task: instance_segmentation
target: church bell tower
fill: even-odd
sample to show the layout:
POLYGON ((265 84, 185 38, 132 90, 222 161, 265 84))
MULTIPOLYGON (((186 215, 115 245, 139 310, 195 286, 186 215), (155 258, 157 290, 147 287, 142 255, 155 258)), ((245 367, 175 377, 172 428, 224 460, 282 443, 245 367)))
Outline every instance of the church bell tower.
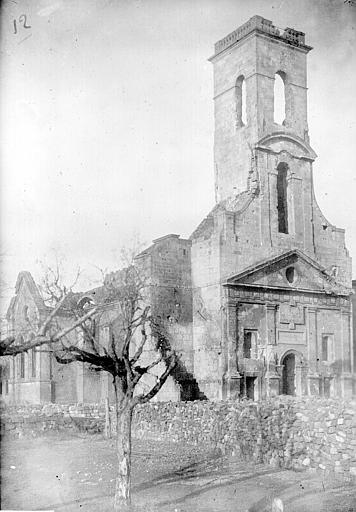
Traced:
POLYGON ((214 67, 215 134, 214 141, 215 176, 215 194, 217 203, 247 189, 251 170, 251 161, 256 144, 264 146, 267 138, 280 142, 278 151, 282 149, 281 142, 288 146, 292 144, 304 149, 305 156, 312 160, 315 156, 309 145, 307 117, 307 74, 306 57, 312 47, 305 45, 305 34, 290 28, 280 29, 267 20, 257 15, 215 44, 215 54, 210 59, 214 67))

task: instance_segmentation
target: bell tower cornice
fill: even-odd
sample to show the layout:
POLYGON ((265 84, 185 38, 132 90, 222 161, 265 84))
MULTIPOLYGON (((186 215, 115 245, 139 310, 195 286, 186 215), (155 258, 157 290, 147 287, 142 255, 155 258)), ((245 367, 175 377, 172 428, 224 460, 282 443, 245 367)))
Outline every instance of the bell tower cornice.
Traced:
MULTIPOLYGON (((266 152, 277 154, 284 150, 298 159, 311 162, 316 158, 316 154, 309 145, 309 138, 307 114, 307 54, 312 48, 305 43, 305 33, 291 28, 281 29, 262 17, 256 15, 215 44, 215 55, 210 59, 214 69, 214 101, 215 123, 214 140, 215 186, 216 202, 220 201, 249 189, 251 169, 254 165, 252 151, 256 149, 266 152)), ((265 170, 259 169, 260 176, 265 170)))
POLYGON ((234 31, 229 34, 215 44, 215 54, 208 61, 212 61, 223 53, 243 40, 253 33, 256 34, 266 36, 307 53, 313 48, 305 44, 305 33, 301 32, 289 27, 282 29, 272 24, 272 21, 266 19, 260 16, 256 15, 249 20, 234 31))

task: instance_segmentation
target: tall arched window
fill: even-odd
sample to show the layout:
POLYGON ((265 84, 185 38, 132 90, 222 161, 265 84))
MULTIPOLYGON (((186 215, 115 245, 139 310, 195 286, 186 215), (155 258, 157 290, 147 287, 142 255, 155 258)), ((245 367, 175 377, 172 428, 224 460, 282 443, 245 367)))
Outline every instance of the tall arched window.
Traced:
MULTIPOLYGON (((22 352, 14 357, 14 364, 15 362, 14 371, 16 368, 16 374, 18 378, 24 378, 25 376, 25 354, 22 352)), ((16 345, 21 347, 24 343, 24 339, 22 335, 21 334, 17 337, 16 341, 16 345)), ((15 377, 15 372, 14 375, 15 377)))
POLYGON ((241 85, 241 118, 242 124, 246 125, 247 123, 247 111, 246 92, 246 82, 244 78, 241 85))
POLYGON ((22 352, 20 355, 20 360, 19 377, 21 378, 25 378, 25 354, 22 352))
POLYGON ((10 377, 10 369, 9 362, 5 362, 7 363, 3 363, 0 367, 0 394, 8 394, 8 390, 9 386, 8 385, 8 381, 10 377))
POLYGON ((49 379, 52 380, 53 378, 53 353, 51 352, 50 351, 48 355, 49 371, 49 379))
POLYGON ((280 71, 275 74, 274 91, 274 122, 281 125, 284 124, 286 115, 285 87, 285 72, 280 71))
POLYGON ((277 201, 278 223, 278 230, 280 233, 284 233, 288 234, 288 212, 287 189, 287 180, 288 164, 281 162, 277 167, 278 174, 277 177, 277 201))
POLYGON ((246 96, 246 82, 243 75, 240 75, 237 79, 235 88, 236 102, 237 126, 242 126, 247 124, 247 119, 246 96))
MULTIPOLYGON (((35 378, 37 373, 37 357, 36 346, 35 348, 28 352, 28 365, 29 363, 28 371, 29 377, 31 373, 31 378, 35 378)), ((28 341, 32 341, 35 337, 34 333, 30 333, 28 341)))
POLYGON ((35 378, 36 376, 36 365, 36 350, 34 347, 31 352, 31 359, 32 377, 35 378))

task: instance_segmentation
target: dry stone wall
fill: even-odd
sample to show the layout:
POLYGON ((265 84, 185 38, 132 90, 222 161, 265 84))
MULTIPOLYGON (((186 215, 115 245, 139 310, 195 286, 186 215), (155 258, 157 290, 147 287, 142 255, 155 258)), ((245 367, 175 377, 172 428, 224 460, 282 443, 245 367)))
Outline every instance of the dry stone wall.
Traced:
POLYGON ((94 404, 56 404, 36 405, 1 406, 1 433, 3 436, 20 437, 35 437, 49 431, 72 430, 93 433, 102 432, 104 423, 105 413, 103 406, 94 404))
MULTIPOLYGON (((340 473, 347 477, 356 478, 356 401, 346 402, 330 399, 305 398, 301 399, 282 397, 273 400, 260 402, 245 401, 239 402, 182 402, 152 403, 137 407, 134 416, 133 433, 136 437, 204 445, 217 448, 223 452, 247 459, 287 468, 318 470, 340 473)), ((103 430, 105 412, 103 406, 90 404, 63 405, 51 404, 43 406, 28 406, 6 407, 2 412, 2 432, 13 436, 36 435, 49 430, 76 429, 92 432, 99 432, 103 430)))

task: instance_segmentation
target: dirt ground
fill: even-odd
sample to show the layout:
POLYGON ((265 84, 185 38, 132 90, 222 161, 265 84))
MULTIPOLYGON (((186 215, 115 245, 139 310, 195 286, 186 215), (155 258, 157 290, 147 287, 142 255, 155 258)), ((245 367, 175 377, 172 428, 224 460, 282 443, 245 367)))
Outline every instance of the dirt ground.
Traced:
MULTIPOLYGON (((253 512, 270 511, 274 497, 281 497, 286 512, 356 512, 356 486, 346 481, 320 474, 314 475, 277 469, 262 465, 256 465, 233 458, 226 458, 205 450, 186 445, 138 440, 133 440, 133 510, 149 512, 253 512)), ((1 448, 1 510, 54 510, 59 512, 96 511, 111 511, 115 480, 115 455, 114 442, 106 440, 99 436, 66 433, 49 435, 35 439, 3 440, 1 448)))

